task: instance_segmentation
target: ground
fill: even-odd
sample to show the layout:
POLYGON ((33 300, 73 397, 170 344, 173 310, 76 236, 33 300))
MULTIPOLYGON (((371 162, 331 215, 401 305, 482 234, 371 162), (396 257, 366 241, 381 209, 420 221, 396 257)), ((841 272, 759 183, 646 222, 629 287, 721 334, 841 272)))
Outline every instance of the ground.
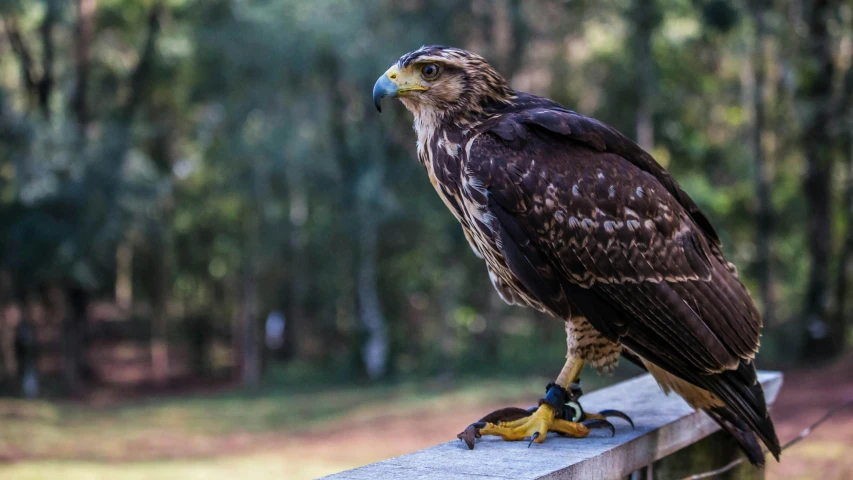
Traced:
MULTIPOLYGON (((834 406, 853 399, 853 357, 849 356, 829 367, 808 369, 786 372, 784 385, 773 411, 773 415, 779 437, 784 444, 822 416, 826 411, 834 406)), ((853 406, 838 413, 802 441, 784 452, 780 464, 770 464, 767 478, 788 479, 820 479, 845 480, 853 478, 853 458, 848 451, 853 443, 853 406)))
MULTIPOLYGON (((463 426, 492 409, 506 405, 530 405, 548 380, 544 378, 509 379, 498 380, 434 381, 399 385, 292 391, 283 388, 253 392, 209 391, 186 398, 105 400, 97 396, 84 403, 30 402, 0 399, 0 479, 127 479, 218 478, 287 479, 311 478, 401 454, 455 438, 463 426), (411 432, 417 423, 417 435, 411 432)), ((773 414, 783 443, 791 438, 833 405, 853 397, 853 371, 850 358, 827 368, 789 371, 773 414)), ((838 415, 805 440, 783 454, 784 463, 770 466, 768 477, 782 479, 853 479, 853 458, 845 451, 853 442, 853 409, 838 415)))

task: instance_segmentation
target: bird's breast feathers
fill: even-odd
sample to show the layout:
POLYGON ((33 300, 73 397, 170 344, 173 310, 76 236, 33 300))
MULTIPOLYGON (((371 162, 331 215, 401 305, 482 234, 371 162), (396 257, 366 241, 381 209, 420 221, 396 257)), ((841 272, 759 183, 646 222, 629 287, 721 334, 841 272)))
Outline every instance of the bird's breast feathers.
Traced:
MULTIPOLYGON (((420 77, 421 93, 399 97, 415 117, 419 158, 440 198, 460 222, 474 251, 485 259, 492 282, 507 302, 533 306, 568 321, 577 332, 568 339, 578 355, 589 357, 588 346, 600 354, 602 368, 617 355, 621 344, 634 356, 672 377, 659 381, 710 413, 730 431, 755 432, 777 457, 780 449, 752 362, 759 345, 761 316, 733 266, 724 257, 719 236, 696 204, 646 151, 610 126, 567 109, 550 100, 510 89, 505 81, 478 55, 454 49, 431 47, 406 56, 398 64, 404 68, 427 53, 448 65, 446 81, 425 74, 420 77), (701 393, 698 397, 684 385, 692 385, 701 393), (587 323, 572 321, 581 313, 587 323)), ((752 435, 751 451, 759 452, 751 460, 760 464, 761 453, 752 435)), ((391 88, 377 81, 380 95, 391 88)))

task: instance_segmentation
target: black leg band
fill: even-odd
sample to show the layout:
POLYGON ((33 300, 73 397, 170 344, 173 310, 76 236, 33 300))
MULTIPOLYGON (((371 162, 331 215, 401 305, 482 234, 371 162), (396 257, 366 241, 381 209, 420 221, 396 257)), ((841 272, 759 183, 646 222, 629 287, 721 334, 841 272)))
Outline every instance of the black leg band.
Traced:
POLYGON ((559 413, 563 410, 565 405, 570 399, 570 393, 563 387, 555 383, 549 383, 546 388, 546 392, 545 396, 542 400, 543 403, 547 403, 559 413))
POLYGON ((539 405, 545 403, 552 407, 555 411, 556 417, 569 421, 577 422, 584 418, 584 414, 583 409, 577 400, 583 393, 579 382, 575 383, 570 384, 570 391, 555 383, 549 383, 546 388, 546 394, 544 398, 539 401, 539 405))

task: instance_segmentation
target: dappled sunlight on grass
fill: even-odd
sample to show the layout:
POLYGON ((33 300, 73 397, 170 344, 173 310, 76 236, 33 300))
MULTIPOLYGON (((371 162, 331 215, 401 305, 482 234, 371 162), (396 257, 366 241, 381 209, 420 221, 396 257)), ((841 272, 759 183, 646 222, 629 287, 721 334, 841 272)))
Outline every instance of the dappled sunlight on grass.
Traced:
MULTIPOLYGON (((81 404, 0 400, 0 459, 13 463, 0 466, 0 480, 63 479, 77 480, 104 479, 112 480, 221 478, 292 479, 313 478, 384 459, 453 439, 460 428, 497 407, 534 405, 549 378, 529 377, 433 379, 381 385, 339 385, 335 387, 263 388, 250 391, 220 392, 210 396, 163 398, 109 407, 94 407, 81 404)), ((783 454, 783 463, 768 465, 768 478, 791 479, 810 478, 853 479, 853 465, 846 457, 853 418, 849 412, 824 425, 811 437, 783 454)), ((838 391, 819 400, 830 405, 846 394, 850 381, 833 369, 822 369, 818 377, 811 371, 789 374, 774 415, 782 438, 790 438, 827 408, 810 393, 829 378, 836 380, 838 391)), ((634 371, 622 370, 614 377, 600 377, 591 373, 583 375, 586 392, 625 378, 634 371)))
POLYGON ((547 378, 518 378, 447 381, 428 380, 395 385, 343 386, 324 390, 306 389, 296 392, 284 388, 222 393, 209 397, 160 399, 112 407, 92 407, 80 404, 0 399, 0 459, 17 462, 0 468, 0 479, 68 479, 207 478, 312 478, 410 451, 452 437, 451 430, 406 438, 412 418, 430 416, 441 419, 457 412, 451 428, 475 419, 493 405, 517 404, 520 397, 532 405, 547 378))
POLYGON ((291 393, 284 389, 222 394, 212 397, 164 399, 114 407, 94 408, 79 404, 0 400, 0 459, 75 459, 125 461, 211 456, 229 450, 265 444, 290 433, 304 435, 340 427, 342 418, 348 423, 369 422, 377 418, 404 417, 415 410, 439 413, 483 403, 517 399, 521 394, 533 399, 547 379, 480 380, 456 383, 429 381, 396 385, 354 386, 318 391, 291 393))

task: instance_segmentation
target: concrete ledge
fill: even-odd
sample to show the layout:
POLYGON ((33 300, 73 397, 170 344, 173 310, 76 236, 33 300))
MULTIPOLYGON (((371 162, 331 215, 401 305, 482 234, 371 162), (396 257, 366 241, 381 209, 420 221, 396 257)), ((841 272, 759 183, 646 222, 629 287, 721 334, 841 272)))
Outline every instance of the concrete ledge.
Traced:
MULTIPOLYGON (((544 444, 535 444, 528 450, 526 442, 505 442, 495 437, 483 437, 472 452, 457 440, 340 473, 324 478, 338 480, 399 478, 414 479, 460 479, 464 478, 523 479, 557 478, 564 479, 619 479, 704 438, 718 430, 718 426, 705 413, 693 411, 678 395, 665 396, 650 375, 646 374, 585 395, 582 400, 585 409, 592 412, 607 408, 620 410, 631 416, 636 426, 635 430, 619 419, 612 419, 617 431, 612 439, 606 430, 595 430, 589 438, 573 439, 551 434, 544 444)), ((780 372, 758 372, 769 405, 774 402, 784 380, 780 372)))

